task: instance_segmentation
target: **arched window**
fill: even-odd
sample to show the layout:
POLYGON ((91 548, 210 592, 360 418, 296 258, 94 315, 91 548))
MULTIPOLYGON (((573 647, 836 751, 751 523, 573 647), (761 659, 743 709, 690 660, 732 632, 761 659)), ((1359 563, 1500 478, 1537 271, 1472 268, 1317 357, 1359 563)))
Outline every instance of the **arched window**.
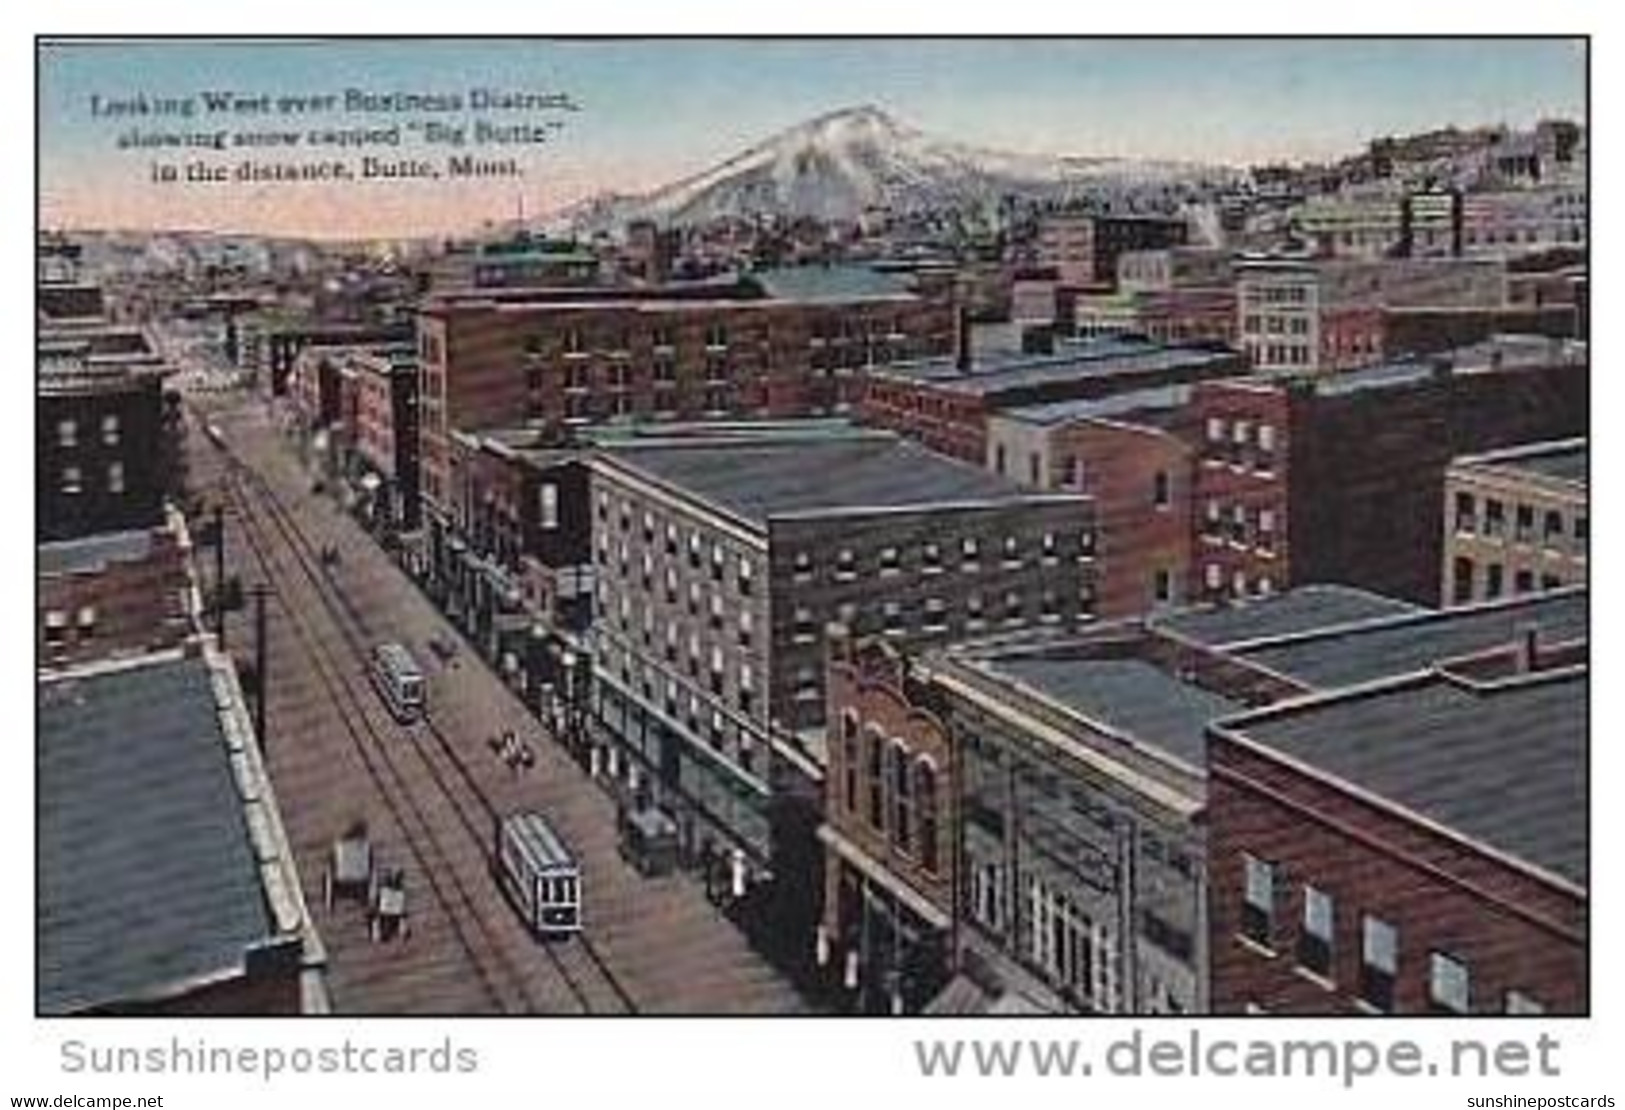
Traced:
POLYGON ((914 825, 913 784, 911 780, 909 755, 906 747, 899 741, 894 740, 890 746, 890 769, 893 816, 891 829, 892 843, 903 853, 913 853, 914 825))
POLYGON ((935 766, 929 757, 921 756, 914 763, 914 799, 918 814, 920 857, 924 869, 929 872, 936 872, 939 865, 938 847, 937 774, 935 766))
POLYGON ((883 751, 885 742, 874 728, 868 728, 864 733, 867 768, 868 806, 868 821, 876 830, 884 830, 885 824, 883 751))
POLYGON ((841 736, 842 741, 843 801, 844 809, 850 813, 856 813, 858 808, 858 784, 860 771, 859 724, 857 715, 849 711, 842 715, 841 736))

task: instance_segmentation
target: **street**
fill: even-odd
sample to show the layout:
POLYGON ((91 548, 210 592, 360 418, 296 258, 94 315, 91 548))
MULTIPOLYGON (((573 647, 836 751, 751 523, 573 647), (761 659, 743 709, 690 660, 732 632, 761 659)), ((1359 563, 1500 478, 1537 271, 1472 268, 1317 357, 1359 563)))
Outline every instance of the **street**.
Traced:
MULTIPOLYGON (((206 498, 226 501, 227 575, 239 575, 245 590, 264 580, 272 589, 267 608, 267 760, 310 904, 328 949, 334 1009, 342 1013, 794 1013, 807 1005, 693 884, 680 877, 644 879, 619 857, 614 804, 556 744, 522 704, 470 650, 444 663, 426 647, 432 636, 455 640, 457 634, 356 521, 310 491, 310 483, 258 400, 223 397, 200 403, 239 463, 234 467, 200 434, 189 442, 194 485, 206 498), (545 944, 532 939, 488 872, 494 815, 525 809, 542 811, 564 837, 582 869, 584 931, 577 939, 545 944), (405 869, 411 935, 374 944, 359 902, 323 909, 323 878, 332 842, 355 820, 365 820, 381 866, 405 869), (406 644, 428 673, 428 722, 402 727, 386 711, 364 674, 365 651, 385 639, 406 644), (488 742, 509 728, 535 753, 534 766, 515 771, 488 742), (318 553, 331 545, 340 553, 336 565, 325 566, 318 553)), ((227 644, 241 663, 254 657, 252 603, 228 621, 227 644)), ((200 555, 204 585, 212 586, 211 560, 200 555)))

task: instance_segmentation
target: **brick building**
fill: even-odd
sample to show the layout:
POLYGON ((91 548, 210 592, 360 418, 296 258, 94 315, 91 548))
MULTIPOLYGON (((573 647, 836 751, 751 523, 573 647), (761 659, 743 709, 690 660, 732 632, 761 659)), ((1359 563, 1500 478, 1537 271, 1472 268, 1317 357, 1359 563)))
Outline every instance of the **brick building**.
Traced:
POLYGON ((1087 501, 1072 494, 1028 494, 978 469, 938 457, 886 433, 758 429, 728 436, 641 440, 598 450, 591 461, 595 595, 591 650, 597 688, 594 715, 610 769, 632 801, 666 807, 677 817, 685 847, 740 852, 754 877, 783 876, 772 896, 805 901, 778 935, 801 943, 812 934, 817 884, 807 882, 826 760, 826 632, 879 636, 898 645, 927 644, 1031 626, 1066 626, 1092 619, 1089 562, 1093 536, 1087 501))
POLYGON ((1440 494, 1450 458, 1493 447, 1580 434, 1588 424, 1589 358, 1584 345, 1526 337, 1508 337, 1431 360, 1402 363, 1329 377, 1255 377, 1194 385, 1190 429, 1198 456, 1193 494, 1195 575, 1190 596, 1205 599, 1263 594, 1289 584, 1338 581, 1430 604, 1437 603, 1443 528, 1440 494))
POLYGON ((189 567, 191 542, 183 517, 172 509, 165 524, 146 528, 114 531, 39 544, 36 560, 36 651, 40 666, 55 668, 107 657, 142 653, 177 646, 194 631, 199 605, 189 567))
POLYGON ((843 412, 858 401, 860 376, 870 366, 945 354, 951 346, 953 319, 948 300, 915 295, 901 278, 853 267, 809 267, 751 275, 745 280, 631 289, 533 289, 436 296, 425 303, 419 318, 421 459, 423 500, 432 511, 442 511, 446 500, 448 438, 452 429, 473 430, 531 422, 555 429, 617 419, 689 420, 743 415, 784 417, 843 412))
POLYGON ((1587 677, 1583 651, 1541 648, 1531 635, 1520 649, 1270 709, 1221 723, 1211 731, 1209 825, 1213 1005, 1219 1013, 1582 1014, 1588 1011, 1587 677))
POLYGON ((937 360, 876 370, 868 375, 860 412, 864 423, 897 431, 941 453, 980 465, 988 458, 988 422, 994 414, 1012 409, 1068 400, 1096 400, 1150 388, 1222 377, 1239 371, 1242 362, 1233 351, 1209 346, 1163 347, 1141 341, 1106 339, 1066 346, 1056 354, 1006 357, 975 365, 967 361, 937 360))
POLYGON ((1040 222, 1034 249, 1038 265, 1054 269, 1062 284, 1076 286, 1109 285, 1117 279, 1117 260, 1125 252, 1180 246, 1187 241, 1188 227, 1183 219, 1146 216, 1073 215, 1059 214, 1044 217, 1040 222))
POLYGON ((1588 454, 1585 439, 1523 445, 1453 460, 1445 471, 1443 515, 1444 519, 1441 599, 1450 605, 1573 585, 1587 581, 1589 537, 1588 454))
POLYGON ((1090 497, 1095 507, 1097 612, 1105 620, 1183 604, 1191 571, 1194 452, 1179 428, 1190 403, 1192 386, 1176 385, 1128 392, 1094 401, 1064 402, 1008 410, 989 418, 987 467, 1030 489, 1074 491, 1090 497))
POLYGON ((1381 362, 1387 352, 1384 324, 1386 309, 1463 308, 1495 309, 1506 305, 1505 264, 1494 260, 1399 258, 1365 261, 1295 257, 1248 257, 1236 262, 1239 343, 1252 366, 1264 372, 1333 373, 1381 362))
POLYGON ((294 861, 230 660, 194 640, 186 648, 72 668, 41 677, 39 696, 38 967, 35 1010, 46 1017, 76 1014, 299 1014, 327 1010, 323 952, 302 896, 294 861))

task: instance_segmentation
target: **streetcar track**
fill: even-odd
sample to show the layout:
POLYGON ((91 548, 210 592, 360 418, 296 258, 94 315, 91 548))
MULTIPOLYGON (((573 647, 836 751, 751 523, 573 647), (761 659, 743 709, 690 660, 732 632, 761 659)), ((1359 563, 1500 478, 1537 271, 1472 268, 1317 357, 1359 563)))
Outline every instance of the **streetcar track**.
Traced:
MULTIPOLYGON (((270 510, 266 515, 292 551, 303 577, 308 581, 351 654, 364 665, 371 636, 364 614, 344 595, 330 575, 312 566, 314 546, 266 479, 241 460, 227 446, 218 445, 237 484, 236 494, 247 510, 245 489, 251 487, 270 510)), ((453 773, 443 774, 424 744, 405 745, 416 751, 456 820, 481 850, 500 813, 444 730, 425 712, 424 727, 431 734, 453 773), (472 804, 459 798, 449 779, 459 779, 473 799, 472 804), (470 804, 486 819, 485 826, 469 817, 470 804)), ((563 954, 549 944, 539 944, 570 993, 588 1014, 599 1010, 585 984, 594 974, 607 986, 617 1008, 634 1014, 639 1007, 587 936, 578 936, 571 948, 578 946, 592 970, 571 969, 563 954)), ((405 779, 384 744, 379 745, 385 762, 442 859, 446 855, 411 791, 399 782, 405 779)), ((492 942, 498 959, 511 971, 512 960, 496 946, 488 925, 452 867, 453 881, 481 932, 492 942)), ((376 740, 379 734, 365 714, 355 692, 347 683, 344 689, 376 740)), ((459 928, 459 940, 471 959, 477 959, 459 928)), ((527 1004, 531 1002, 522 976, 515 976, 527 1004)), ((332 651, 320 643, 320 649, 332 666, 332 651)), ((346 726, 359 747, 364 750, 348 720, 346 726)), ((368 770, 383 789, 376 772, 369 762, 368 770)), ((269 563, 260 550, 255 550, 262 563, 269 563)), ((443 895, 439 900, 443 908, 450 910, 443 895)), ((321 676, 331 690, 329 675, 321 676)), ((422 857, 412 846, 421 868, 422 857)), ((396 816, 404 835, 411 837, 396 816)), ((431 873, 430 883, 440 893, 431 873)))

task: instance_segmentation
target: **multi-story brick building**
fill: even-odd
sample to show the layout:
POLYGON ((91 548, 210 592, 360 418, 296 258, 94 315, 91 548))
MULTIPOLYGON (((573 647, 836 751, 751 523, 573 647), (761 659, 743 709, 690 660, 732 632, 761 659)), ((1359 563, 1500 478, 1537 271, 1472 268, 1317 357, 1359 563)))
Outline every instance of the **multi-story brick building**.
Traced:
POLYGON ((1370 261, 1276 257, 1243 258, 1236 264, 1239 343, 1254 368, 1267 372, 1316 373, 1338 372, 1382 361, 1385 351, 1384 309, 1457 308, 1498 308, 1506 304, 1505 264, 1491 260, 1401 258, 1370 261))
POLYGON ((1588 1009, 1587 677, 1583 647, 1541 647, 1532 631, 1517 649, 1234 718, 1211 729, 1208 819, 1213 1005, 1218 1012, 1584 1014, 1588 1009))
POLYGON ((1589 529, 1587 443, 1583 439, 1523 445, 1453 460, 1445 471, 1443 517, 1444 525, 1441 598, 1450 605, 1581 584, 1587 580, 1589 529))
POLYGON ((948 299, 917 295, 902 279, 855 267, 807 267, 752 275, 741 281, 695 283, 643 289, 495 290, 430 298, 419 317, 422 496, 430 511, 444 511, 450 432, 531 422, 557 428, 620 419, 687 420, 747 415, 781 417, 841 413, 856 403, 864 369, 896 361, 944 355, 951 349, 954 316, 948 299))
POLYGON ((183 518, 172 508, 164 525, 106 532, 39 544, 37 552, 36 639, 37 657, 42 667, 56 668, 92 660, 174 647, 193 633, 200 603, 190 573, 191 541, 183 518))
POLYGON ((418 371, 412 348, 350 350, 341 363, 340 375, 353 383, 355 423, 344 433, 358 472, 365 514, 377 524, 398 531, 414 531, 420 524, 417 405, 418 371))
POLYGON ((968 361, 938 360, 871 371, 868 377, 861 407, 862 422, 897 431, 941 453, 981 466, 989 456, 988 422, 994 414, 1016 408, 1065 401, 1098 400, 1150 388, 1222 377, 1238 372, 1242 364, 1235 352, 1214 346, 1163 347, 1141 341, 1106 339, 1066 346, 1057 354, 1013 356, 973 365, 968 361))
POLYGON ((294 860, 231 661, 196 639, 181 649, 77 666, 41 677, 38 704, 38 966, 35 1007, 42 1014, 268 1015, 325 1012, 328 1008, 323 951, 302 896, 294 860))
POLYGON ((1036 261, 1040 265, 1054 269, 1060 282, 1073 286, 1109 285, 1117 279, 1117 262, 1122 253, 1180 246, 1188 240, 1188 227, 1184 219, 1147 216, 1122 216, 1057 214, 1041 219, 1035 244, 1036 261))
MULTIPOLYGON (((825 766, 826 632, 832 625, 851 635, 876 635, 899 645, 926 644, 1033 626, 1066 626, 1092 619, 1092 526, 1087 500, 1072 494, 1029 494, 976 468, 946 460, 886 433, 793 429, 632 441, 599 450, 592 459, 595 616, 590 642, 598 691, 595 713, 611 769, 633 799, 665 807, 678 817, 685 845, 740 851, 754 872, 784 875, 778 892, 816 903, 816 887, 786 859, 795 847, 781 822, 816 813, 825 766)), ((811 937, 810 917, 795 936, 811 937)))
POLYGON ((1190 429, 1198 455, 1193 498, 1195 521, 1193 598, 1218 598, 1265 594, 1286 584, 1341 582, 1436 605, 1444 523, 1440 497, 1445 467, 1457 455, 1513 444, 1582 434, 1588 421, 1589 361, 1584 345, 1527 337, 1510 337, 1427 361, 1403 363, 1329 377, 1254 377, 1194 385, 1190 429))
POLYGON ((1191 569, 1194 451, 1178 426, 1190 404, 1192 386, 1176 385, 1124 393, 1095 401, 1063 402, 1008 410, 989 418, 987 467, 1031 489, 1075 491, 1091 497, 1095 507, 1097 612, 1105 620, 1183 604, 1191 569))

